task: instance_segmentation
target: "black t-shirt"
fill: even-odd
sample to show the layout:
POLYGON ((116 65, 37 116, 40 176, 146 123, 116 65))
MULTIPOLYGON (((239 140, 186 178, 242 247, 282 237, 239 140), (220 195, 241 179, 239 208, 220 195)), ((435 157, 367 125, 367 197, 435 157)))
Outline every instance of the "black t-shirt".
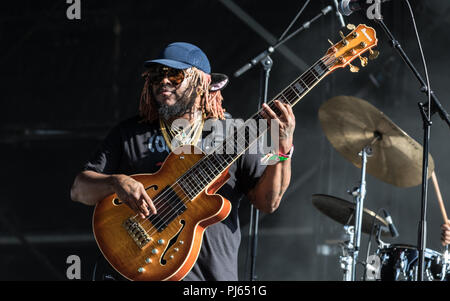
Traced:
MULTIPOLYGON (((228 199, 232 203, 232 208, 228 217, 222 222, 209 226, 204 233, 202 246, 196 263, 192 269, 183 280, 238 280, 238 272, 237 268, 238 252, 241 236, 238 215, 238 210, 240 202, 247 192, 255 186, 266 167, 260 164, 261 155, 245 153, 230 166, 229 171, 230 178, 217 193, 228 199)), ((85 166, 85 170, 90 170, 106 174, 115 174, 120 173, 128 175, 142 173, 153 173, 159 170, 169 151, 159 126, 159 121, 151 124, 139 121, 140 117, 136 116, 122 122, 112 129, 100 146, 85 166)), ((209 148, 221 142, 229 131, 230 126, 236 126, 229 118, 227 121, 219 120, 212 121, 221 123, 219 128, 225 131, 219 131, 213 126, 211 131, 203 131, 198 146, 207 152, 209 148)))

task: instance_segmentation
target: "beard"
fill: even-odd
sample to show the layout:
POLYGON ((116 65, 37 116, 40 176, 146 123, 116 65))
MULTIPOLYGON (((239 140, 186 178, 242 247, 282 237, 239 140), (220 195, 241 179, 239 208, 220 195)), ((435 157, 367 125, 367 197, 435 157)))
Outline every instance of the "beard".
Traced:
POLYGON ((195 103, 197 96, 196 90, 192 87, 186 90, 180 95, 176 95, 176 101, 174 105, 170 105, 156 101, 158 108, 158 112, 160 117, 166 120, 169 120, 175 117, 179 117, 184 115, 184 114, 192 112, 192 109, 195 103))

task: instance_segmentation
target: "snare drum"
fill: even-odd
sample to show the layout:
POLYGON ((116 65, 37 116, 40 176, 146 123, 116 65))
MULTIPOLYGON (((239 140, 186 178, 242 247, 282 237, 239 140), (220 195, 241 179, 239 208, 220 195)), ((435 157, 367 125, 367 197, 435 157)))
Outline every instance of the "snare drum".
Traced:
MULTIPOLYGON (((375 256, 371 256, 371 276, 373 276, 368 279, 386 281, 413 281, 417 279, 419 252, 415 246, 398 244, 393 244, 382 249, 378 249, 375 256)), ((442 261, 442 254, 427 248, 424 253, 424 281, 438 281, 442 280, 442 276, 445 271, 442 261)))

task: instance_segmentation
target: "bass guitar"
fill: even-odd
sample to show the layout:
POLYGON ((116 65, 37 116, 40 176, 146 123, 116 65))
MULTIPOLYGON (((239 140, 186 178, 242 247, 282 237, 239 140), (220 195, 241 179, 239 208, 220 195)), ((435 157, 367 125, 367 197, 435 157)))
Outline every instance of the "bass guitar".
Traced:
MULTIPOLYGON (((191 270, 197 259, 202 243, 203 234, 206 228, 225 219, 231 211, 231 203, 215 192, 228 180, 228 167, 245 152, 248 147, 257 140, 258 135, 247 135, 244 146, 230 155, 217 152, 206 154, 194 146, 184 145, 170 153, 158 172, 153 174, 138 174, 130 176, 142 183, 156 207, 158 213, 142 219, 131 209, 119 200, 116 194, 110 195, 97 203, 93 216, 93 230, 96 241, 102 253, 112 267, 127 279, 140 281, 171 280, 181 280, 191 270)), ((353 73, 359 69, 350 63, 355 59, 360 58, 362 66, 367 65, 368 58, 362 56, 364 52, 370 51, 369 58, 376 58, 378 52, 371 49, 378 43, 374 29, 362 24, 356 27, 346 36, 341 32, 341 40, 329 48, 325 55, 274 98, 293 106, 327 75, 339 68, 349 66, 353 73)), ((222 141, 223 150, 229 143, 234 147, 242 143, 234 134, 222 141)), ((264 118, 259 110, 251 119, 257 121, 264 118)), ((267 102, 275 113, 280 113, 274 102, 267 102)))

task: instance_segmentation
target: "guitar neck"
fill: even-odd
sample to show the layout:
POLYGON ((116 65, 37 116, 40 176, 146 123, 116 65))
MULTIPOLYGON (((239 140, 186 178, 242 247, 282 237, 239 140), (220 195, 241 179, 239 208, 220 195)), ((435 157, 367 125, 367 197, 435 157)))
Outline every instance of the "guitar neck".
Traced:
MULTIPOLYGON (((327 65, 331 63, 327 61, 333 59, 326 56, 320 59, 307 70, 276 96, 269 102, 267 104, 277 115, 281 113, 276 105, 275 106, 274 100, 279 100, 283 102, 288 103, 293 107, 299 101, 321 80, 327 75, 330 71, 327 65)), ((260 115, 262 110, 261 108, 252 118, 257 119, 265 118, 260 115)))
MULTIPOLYGON (((189 195, 193 198, 197 195, 208 185, 214 181, 258 139, 267 129, 260 130, 259 125, 261 120, 265 120, 260 109, 240 127, 228 136, 214 151, 207 155, 198 162, 178 180, 184 191, 190 191, 189 195)), ((322 79, 331 72, 329 68, 330 62, 334 60, 334 56, 326 55, 320 59, 267 104, 278 116, 281 113, 273 101, 276 99, 294 106, 303 97, 322 79)))

